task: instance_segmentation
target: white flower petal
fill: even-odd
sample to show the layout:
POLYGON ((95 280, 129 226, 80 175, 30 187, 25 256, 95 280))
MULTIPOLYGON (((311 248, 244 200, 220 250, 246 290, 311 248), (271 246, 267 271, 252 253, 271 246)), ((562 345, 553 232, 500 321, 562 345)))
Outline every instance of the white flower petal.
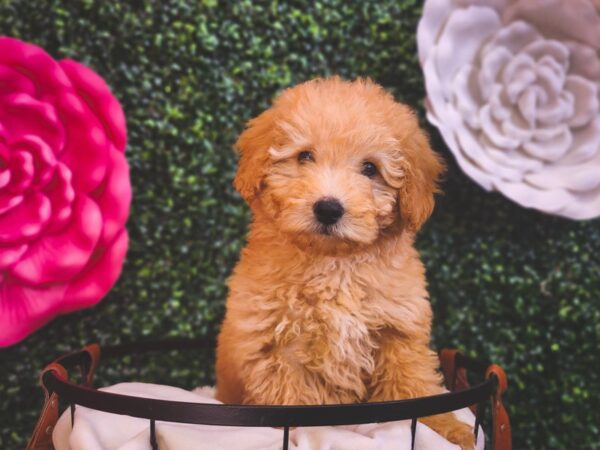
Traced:
POLYGON ((492 49, 498 47, 503 47, 512 54, 516 54, 525 46, 534 41, 542 38, 542 36, 534 27, 527 23, 522 21, 515 21, 505 26, 499 31, 494 36, 483 48, 483 53, 487 53, 492 49))
POLYGON ((487 52, 483 53, 478 80, 480 91, 484 99, 488 99, 491 94, 491 89, 498 81, 499 75, 506 64, 510 61, 513 56, 508 50, 502 47, 496 47, 487 52))
POLYGON ((544 170, 539 172, 526 175, 525 180, 537 187, 543 189, 564 188, 572 191, 585 192, 594 190, 600 188, 600 158, 596 158, 596 160, 584 165, 574 166, 560 166, 548 167, 544 170))
POLYGON ((598 86, 582 77, 575 75, 569 75, 566 80, 565 87, 569 92, 573 94, 574 100, 575 111, 568 123, 571 127, 580 127, 588 123, 592 118, 598 114, 599 109, 598 86))
MULTIPOLYGON (((429 107, 431 115, 439 117, 445 122, 453 120, 453 114, 449 110, 449 104, 445 98, 440 81, 435 70, 435 55, 438 49, 434 48, 431 51, 430 56, 426 61, 423 67, 423 70, 426 75, 425 78, 425 83, 427 95, 427 104, 429 107)), ((448 122, 447 126, 451 126, 448 122)))
POLYGON ((598 51, 588 46, 572 41, 567 43, 569 47, 571 56, 571 71, 570 69, 571 74, 579 75, 589 80, 600 83, 600 55, 598 51))
POLYGON ((521 142, 525 142, 531 140, 534 136, 534 130, 521 120, 517 117, 511 117, 501 122, 501 130, 508 136, 521 142))
POLYGON ((454 157, 461 168, 467 175, 484 189, 489 191, 493 188, 490 174, 486 173, 476 166, 465 156, 457 141, 453 130, 442 123, 434 116, 429 111, 427 114, 427 118, 433 125, 437 127, 445 142, 452 152, 454 157))
POLYGON ((539 92, 539 87, 535 86, 531 86, 518 98, 518 109, 522 116, 525 120, 531 129, 535 126, 537 119, 537 111, 538 95, 544 95, 539 92))
POLYGON ((557 136, 550 140, 543 142, 533 140, 523 144, 523 149, 530 155, 545 161, 552 162, 556 161, 566 154, 572 142, 572 136, 569 128, 565 126, 561 127, 561 131, 557 136))
POLYGON ((494 183, 495 187, 506 196, 515 202, 523 206, 530 208, 535 208, 550 213, 557 214, 566 207, 572 199, 565 189, 539 189, 525 183, 518 183, 501 180, 496 180, 494 183))
POLYGON ((569 152, 561 161, 561 164, 571 165, 583 163, 594 157, 595 155, 600 154, 600 116, 595 116, 597 117, 586 126, 572 131, 573 139, 573 143, 569 152))
POLYGON ((556 72, 551 68, 546 65, 538 64, 535 69, 536 74, 539 84, 547 95, 547 101, 553 101, 563 89, 566 77, 564 72, 556 72))
POLYGON ((562 41, 570 39, 583 42, 595 48, 600 49, 600 13, 589 0, 517 0, 507 7, 502 16, 503 23, 509 23, 515 20, 523 20, 530 23, 537 28, 544 31, 545 36, 562 41))
POLYGON ((506 90, 507 96, 510 102, 514 104, 526 88, 536 81, 537 77, 536 72, 531 68, 524 68, 519 70, 515 73, 513 77, 506 85, 506 90))
POLYGON ((493 86, 491 96, 489 100, 489 104, 491 109, 491 114, 493 118, 499 121, 503 121, 508 119, 511 117, 513 108, 507 98, 506 94, 502 85, 497 84, 493 86))
POLYGON ((512 149, 516 148, 520 145, 520 141, 518 139, 514 139, 504 135, 501 129, 494 119, 491 116, 491 109, 490 105, 485 105, 480 109, 479 117, 482 129, 486 136, 495 145, 501 148, 512 149))
POLYGON ((522 52, 527 54, 537 61, 544 57, 550 57, 566 70, 569 64, 569 51, 567 46, 561 42, 554 40, 549 40, 541 39, 530 43, 522 49, 522 52))
POLYGON ((500 165, 488 155, 490 149, 483 149, 480 141, 468 128, 464 128, 457 135, 458 141, 466 156, 477 166, 486 172, 492 174, 496 177, 500 177, 507 180, 516 181, 522 180, 523 176, 523 169, 506 167, 500 165))
POLYGON ((465 121, 473 128, 480 128, 478 117, 479 105, 483 102, 477 91, 475 81, 478 76, 478 70, 474 66, 468 65, 460 69, 453 81, 453 101, 465 121))
POLYGON ((502 82, 506 85, 510 84, 515 77, 517 72, 520 72, 528 69, 533 71, 535 68, 535 60, 530 56, 522 53, 517 55, 506 65, 502 74, 502 82))
POLYGON ((572 94, 568 92, 563 92, 549 103, 539 105, 537 109, 537 120, 540 125, 550 126, 557 125, 567 121, 571 117, 573 116, 574 110, 574 98, 572 94))
POLYGON ((455 0, 455 2, 463 7, 471 5, 486 6, 493 8, 498 12, 503 11, 512 0, 455 0))
POLYGON ((538 59, 537 62, 538 67, 542 67, 546 68, 554 74, 558 78, 564 80, 566 74, 564 66, 558 63, 555 59, 548 55, 545 55, 538 59))
POLYGON ((444 91, 444 97, 448 100, 451 96, 451 82, 460 67, 473 61, 484 41, 490 37, 501 25, 498 15, 493 9, 484 7, 471 6, 465 9, 452 12, 443 30, 436 47, 436 65, 437 73, 444 91))
POLYGON ((425 4, 423 10, 422 18, 419 23, 417 29, 417 39, 419 60, 423 63, 427 58, 431 49, 435 44, 442 27, 450 13, 455 7, 452 0, 428 0, 425 4))
POLYGON ((563 124, 556 126, 544 127, 540 127, 533 130, 532 140, 533 139, 541 143, 549 141, 556 138, 567 130, 568 130, 567 126, 563 124))
POLYGON ((489 154, 491 158, 495 160, 498 164, 516 168, 522 173, 533 172, 539 170, 543 167, 543 163, 527 157, 517 158, 516 155, 522 155, 522 153, 517 150, 511 150, 507 152, 491 149, 489 149, 489 154))
POLYGON ((512 150, 499 149, 483 136, 482 135, 481 141, 485 148, 489 153, 490 157, 496 161, 500 165, 518 169, 523 172, 530 172, 540 170, 544 165, 541 161, 532 158, 522 152, 519 148, 512 150))
POLYGON ((560 213, 560 214, 573 219, 580 220, 586 220, 593 219, 600 216, 600 188, 583 193, 582 192, 578 192, 572 196, 572 203, 560 213))

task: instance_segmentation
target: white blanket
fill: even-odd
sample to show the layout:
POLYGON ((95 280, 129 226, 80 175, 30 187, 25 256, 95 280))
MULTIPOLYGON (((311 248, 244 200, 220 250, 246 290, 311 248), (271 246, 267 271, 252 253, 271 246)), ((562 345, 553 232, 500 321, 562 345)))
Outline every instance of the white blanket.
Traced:
MULTIPOLYGON (((69 409, 61 416, 53 433, 55 450, 150 450, 149 420, 100 412, 79 406, 76 409, 74 425, 72 430, 69 409)), ((410 421, 398 421, 389 423, 328 427, 303 427, 290 430, 290 450, 410 450, 411 440, 410 421)), ((159 450, 281 450, 283 433, 281 429, 207 426, 156 422, 156 434, 159 450)), ((169 386, 140 383, 121 383, 100 390, 141 397, 200 403, 219 403, 214 397, 212 388, 199 388, 192 392, 169 386)), ((429 428, 419 422, 417 426, 415 448, 419 450, 456 450, 460 448, 448 442, 429 428)), ((474 417, 468 408, 455 413, 460 420, 473 425, 474 417)), ((484 448, 483 432, 480 432, 476 448, 480 450, 484 448)))

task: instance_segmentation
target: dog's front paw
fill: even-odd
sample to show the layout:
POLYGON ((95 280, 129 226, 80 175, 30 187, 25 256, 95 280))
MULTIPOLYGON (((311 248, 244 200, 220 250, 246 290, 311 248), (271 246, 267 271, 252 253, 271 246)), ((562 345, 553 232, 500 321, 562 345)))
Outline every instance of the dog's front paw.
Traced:
POLYGON ((475 447, 475 439, 473 427, 460 421, 456 420, 456 423, 452 425, 452 427, 447 430, 446 439, 451 442, 461 447, 461 450, 473 450, 475 447))
POLYGON ((439 415, 426 417, 419 419, 419 420, 442 436, 450 442, 460 446, 462 450, 473 450, 475 447, 475 441, 473 427, 458 420, 451 412, 439 415))

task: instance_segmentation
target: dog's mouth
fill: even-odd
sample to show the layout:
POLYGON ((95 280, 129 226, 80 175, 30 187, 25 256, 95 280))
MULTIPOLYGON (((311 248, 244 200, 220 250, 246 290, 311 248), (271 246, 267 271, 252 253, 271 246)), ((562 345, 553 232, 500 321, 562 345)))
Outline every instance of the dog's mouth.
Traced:
POLYGON ((354 230, 348 228, 348 224, 344 223, 328 224, 321 224, 313 222, 301 230, 289 230, 286 234, 290 237, 292 242, 299 248, 312 253, 333 256, 339 256, 346 255, 362 251, 367 246, 373 243, 375 240, 363 240, 355 238, 363 236, 365 234, 352 233, 354 230))
POLYGON ((331 225, 319 225, 317 229, 317 234, 324 236, 329 236, 334 237, 337 233, 337 228, 335 224, 331 225))
POLYGON ((333 227, 329 225, 324 225, 319 227, 318 233, 322 235, 326 235, 327 236, 332 234, 332 229, 333 227))

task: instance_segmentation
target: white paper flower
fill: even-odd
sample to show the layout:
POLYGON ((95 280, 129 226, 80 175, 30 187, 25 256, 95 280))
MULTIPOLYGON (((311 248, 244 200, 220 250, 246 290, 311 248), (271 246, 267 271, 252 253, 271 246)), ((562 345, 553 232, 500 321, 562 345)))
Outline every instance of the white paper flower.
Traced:
POLYGON ((437 127, 465 173, 487 190, 496 189, 523 206, 575 219, 589 219, 600 215, 600 0, 427 0, 417 34, 420 61, 425 75, 428 119, 437 127))

